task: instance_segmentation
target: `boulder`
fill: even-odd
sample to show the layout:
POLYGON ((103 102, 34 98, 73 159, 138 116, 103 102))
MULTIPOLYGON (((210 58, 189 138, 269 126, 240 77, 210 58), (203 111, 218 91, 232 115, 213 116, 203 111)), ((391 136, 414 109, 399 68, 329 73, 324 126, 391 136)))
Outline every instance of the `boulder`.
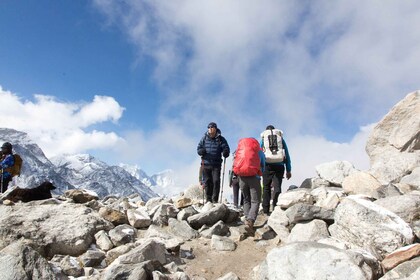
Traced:
POLYGON ((100 208, 99 213, 100 216, 111 223, 116 226, 118 225, 127 224, 128 222, 128 220, 126 214, 122 212, 111 208, 106 206, 107 207, 104 207, 100 208))
POLYGON ((308 241, 317 241, 320 239, 329 237, 329 233, 327 228, 327 224, 322 220, 315 219, 309 222, 296 224, 291 231, 288 237, 287 242, 289 243, 293 242, 308 241))
POLYGON ((192 205, 192 199, 187 197, 178 197, 174 202, 174 206, 179 209, 181 209, 192 205))
POLYGON ((70 190, 69 190, 64 193, 64 197, 72 199, 75 203, 85 203, 94 200, 98 200, 98 195, 95 193, 94 192, 83 189, 72 189, 70 190))
POLYGON ((383 257, 388 254, 399 248, 412 243, 414 239, 413 233, 408 224, 395 214, 382 207, 377 205, 370 201, 354 196, 349 196, 342 201, 335 211, 335 223, 330 226, 329 230, 332 236, 336 238, 350 243, 357 247, 362 248, 376 256, 383 257))
POLYGON ((289 208, 285 212, 290 222, 291 223, 295 224, 303 221, 307 221, 315 219, 325 220, 331 223, 334 219, 334 211, 330 209, 325 209, 318 206, 311 205, 302 203, 298 203, 289 208))
POLYGON ((332 210, 336 208, 340 201, 343 196, 345 196, 344 191, 342 188, 334 187, 321 187, 311 190, 311 194, 314 198, 315 202, 315 206, 318 206, 326 209, 330 209, 332 210))
POLYGON ((94 241, 94 235, 101 230, 108 230, 112 228, 112 224, 104 220, 95 212, 91 209, 81 204, 66 203, 47 205, 33 201, 29 204, 22 204, 18 206, 10 207, 0 205, 0 223, 2 226, 0 232, 0 249, 20 238, 29 239, 33 241, 34 245, 42 255, 49 258, 57 254, 77 256, 85 252, 94 241))
POLYGON ((167 263, 166 256, 166 249, 164 244, 153 239, 146 239, 145 242, 131 250, 127 253, 118 257, 117 259, 118 263, 123 264, 137 264, 148 260, 153 261, 157 261, 163 265, 167 263))
POLYGON ((401 178, 409 174, 420 165, 420 120, 419 116, 420 112, 420 90, 409 94, 392 108, 388 114, 377 124, 369 136, 366 147, 366 150, 370 158, 371 167, 370 172, 383 184, 387 184, 390 182, 399 182, 401 178))
POLYGON ((267 223, 270 228, 272 228, 278 235, 280 232, 284 232, 284 228, 288 226, 289 224, 289 219, 287 215, 286 216, 286 212, 279 207, 275 207, 274 210, 269 217, 267 223))
POLYGON ((361 194, 369 196, 375 198, 379 198, 378 192, 377 190, 381 187, 381 183, 372 175, 366 172, 361 171, 357 171, 352 173, 343 180, 342 185, 344 191, 349 194, 361 194))
POLYGON ((278 197, 277 206, 279 206, 284 209, 286 209, 297 203, 304 203, 313 204, 313 198, 310 193, 310 189, 297 189, 283 193, 281 193, 278 197))
POLYGON ((420 279, 420 257, 405 262, 399 265, 385 274, 384 276, 379 279, 382 280, 415 280, 420 279))
POLYGON ((105 258, 106 256, 104 252, 99 250, 94 250, 90 249, 80 256, 78 258, 79 262, 84 266, 82 267, 93 267, 100 266, 102 262, 105 258))
POLYGON ((151 223, 152 221, 149 216, 147 212, 141 209, 128 209, 127 212, 127 216, 129 224, 135 228, 139 229, 143 228, 147 228, 151 223))
POLYGON ((4 280, 53 280, 57 279, 50 265, 47 260, 43 258, 40 254, 31 247, 23 242, 19 241, 11 244, 0 251, 0 263, 1 279, 4 280))
POLYGON ((60 255, 55 255, 51 260, 51 264, 52 264, 55 270, 59 270, 67 276, 78 277, 82 276, 84 272, 82 265, 77 259, 76 257, 60 255))
POLYGON ((410 223, 416 220, 420 220, 420 195, 408 194, 393 197, 389 197, 376 200, 374 203, 382 207, 383 207, 401 217, 405 222, 410 223))
POLYGON ((229 273, 223 276, 216 279, 217 280, 240 280, 240 279, 235 273, 231 272, 229 272, 229 273))
POLYGON ((313 177, 315 178, 308 178, 303 181, 299 188, 315 189, 321 187, 329 187, 330 185, 330 183, 326 180, 322 179, 318 177, 313 177))
POLYGON ((337 279, 347 279, 358 280, 366 280, 371 279, 371 275, 366 274, 352 256, 344 251, 331 246, 312 242, 299 242, 288 244, 284 246, 272 249, 268 254, 264 262, 265 264, 260 265, 258 271, 256 272, 258 279, 266 279, 270 280, 274 279, 291 280, 310 280, 327 279, 332 280, 337 279))
POLYGON ((187 220, 188 218, 189 217, 194 215, 198 213, 198 211, 193 207, 186 207, 188 208, 184 208, 178 213, 177 218, 179 220, 187 220))
POLYGON ((135 239, 137 232, 134 228, 128 225, 124 224, 125 225, 120 225, 109 231, 109 236, 114 246, 118 246, 123 245, 127 243, 131 243, 135 241, 135 239))
POLYGON ((199 213, 195 215, 188 217, 187 221, 191 226, 192 228, 197 229, 201 228, 204 225, 211 226, 213 225, 220 220, 224 220, 229 210, 225 204, 219 204, 205 212, 199 213))
POLYGON ((229 227, 225 225, 226 224, 222 221, 219 221, 211 227, 200 232, 200 235, 205 238, 212 239, 210 238, 214 235, 225 236, 231 231, 229 231, 229 227))
POLYGON ((334 161, 332 162, 324 163, 316 166, 315 168, 317 173, 320 178, 326 180, 331 184, 335 186, 341 186, 344 178, 357 171, 351 163, 347 161, 334 161))
POLYGON ((103 229, 95 234, 96 245, 102 250, 105 251, 107 251, 113 248, 114 246, 112 242, 107 234, 103 229))
POLYGON ((420 167, 416 167, 411 173, 401 178, 400 183, 406 184, 411 186, 413 189, 420 190, 420 167))
POLYGON ((420 244, 413 244, 408 246, 401 248, 386 256, 382 262, 382 265, 385 271, 388 271, 392 269, 398 265, 404 262, 414 258, 420 256, 420 244))
POLYGON ((180 221, 174 218, 170 218, 168 224, 168 231, 176 237, 180 238, 185 241, 194 239, 198 237, 199 235, 197 231, 192 228, 191 227, 187 222, 188 221, 180 221))

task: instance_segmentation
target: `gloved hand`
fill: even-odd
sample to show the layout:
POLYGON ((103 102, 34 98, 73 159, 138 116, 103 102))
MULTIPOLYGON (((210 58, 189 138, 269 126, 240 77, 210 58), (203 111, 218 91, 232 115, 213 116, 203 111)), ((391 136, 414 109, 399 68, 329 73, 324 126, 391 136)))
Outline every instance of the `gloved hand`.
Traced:
POLYGON ((225 158, 229 157, 229 151, 228 150, 224 150, 223 153, 223 157, 225 158))
POLYGON ((201 156, 201 157, 205 155, 206 154, 206 150, 203 148, 201 150, 200 148, 197 152, 199 153, 197 154, 201 156))
POLYGON ((288 181, 292 176, 291 172, 286 172, 286 177, 288 181))

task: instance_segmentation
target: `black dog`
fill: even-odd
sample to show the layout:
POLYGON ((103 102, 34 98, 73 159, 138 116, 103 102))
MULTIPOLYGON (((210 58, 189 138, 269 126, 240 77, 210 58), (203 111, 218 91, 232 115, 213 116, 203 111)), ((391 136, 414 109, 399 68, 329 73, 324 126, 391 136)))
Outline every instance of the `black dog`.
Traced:
POLYGON ((14 202, 22 201, 23 202, 27 202, 37 200, 42 200, 52 198, 51 191, 52 190, 56 189, 56 188, 51 182, 45 181, 47 182, 44 182, 40 185, 34 188, 27 189, 25 188, 21 188, 17 187, 4 198, 14 202))

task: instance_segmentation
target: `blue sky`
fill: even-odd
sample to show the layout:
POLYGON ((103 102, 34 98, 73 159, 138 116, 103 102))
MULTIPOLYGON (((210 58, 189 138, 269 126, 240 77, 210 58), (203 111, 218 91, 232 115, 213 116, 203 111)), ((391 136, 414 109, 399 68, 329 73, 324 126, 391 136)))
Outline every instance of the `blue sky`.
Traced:
POLYGON ((196 146, 210 121, 216 121, 233 150, 241 137, 257 137, 269 123, 283 130, 291 153, 293 176, 287 184, 299 184, 303 179, 314 175, 314 165, 335 159, 348 160, 361 170, 369 167, 363 146, 372 127, 392 106, 410 92, 419 89, 420 71, 420 3, 416 1, 238 1, 187 1, 183 0, 165 1, 52 1, 40 0, 36 1, 0 1, 0 104, 0 126, 27 131, 49 156, 64 153, 90 153, 111 164, 123 163, 137 164, 150 174, 166 169, 174 169, 180 187, 196 182, 198 160, 196 146))

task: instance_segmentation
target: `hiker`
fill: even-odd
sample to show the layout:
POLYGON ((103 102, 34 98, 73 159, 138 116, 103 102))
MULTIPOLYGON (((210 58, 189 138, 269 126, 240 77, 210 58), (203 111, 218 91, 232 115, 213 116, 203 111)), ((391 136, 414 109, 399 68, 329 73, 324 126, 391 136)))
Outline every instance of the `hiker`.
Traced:
POLYGON ((266 130, 261 133, 261 147, 263 150, 266 158, 265 169, 263 173, 263 199, 262 206, 264 214, 269 215, 270 213, 270 202, 272 198, 273 202, 273 211, 277 203, 278 197, 281 192, 282 181, 285 171, 286 166, 286 177, 288 180, 292 177, 291 170, 291 161, 288 149, 281 130, 275 129, 273 125, 267 125, 266 130), (271 197, 271 188, 273 187, 273 197, 271 197))
POLYGON ((230 153, 230 148, 225 138, 221 135, 221 131, 217 128, 217 124, 211 121, 208 125, 208 130, 200 141, 197 147, 197 153, 202 157, 203 173, 203 178, 206 194, 206 201, 209 202, 217 203, 219 198, 222 155, 224 158, 223 163, 230 153))
POLYGON ((261 197, 260 177, 264 171, 265 161, 265 156, 260 147, 260 145, 255 138, 244 138, 239 140, 234 161, 234 165, 233 172, 238 175, 240 188, 244 197, 244 202, 243 209, 245 217, 245 221, 246 229, 250 235, 253 235, 254 229, 254 224, 258 214, 261 197))
POLYGON ((12 150, 12 146, 9 142, 5 142, 1 147, 0 171, 1 173, 1 185, 0 192, 3 193, 7 190, 9 184, 12 180, 12 175, 10 172, 10 168, 14 166, 15 162, 14 155, 13 157, 12 150))

